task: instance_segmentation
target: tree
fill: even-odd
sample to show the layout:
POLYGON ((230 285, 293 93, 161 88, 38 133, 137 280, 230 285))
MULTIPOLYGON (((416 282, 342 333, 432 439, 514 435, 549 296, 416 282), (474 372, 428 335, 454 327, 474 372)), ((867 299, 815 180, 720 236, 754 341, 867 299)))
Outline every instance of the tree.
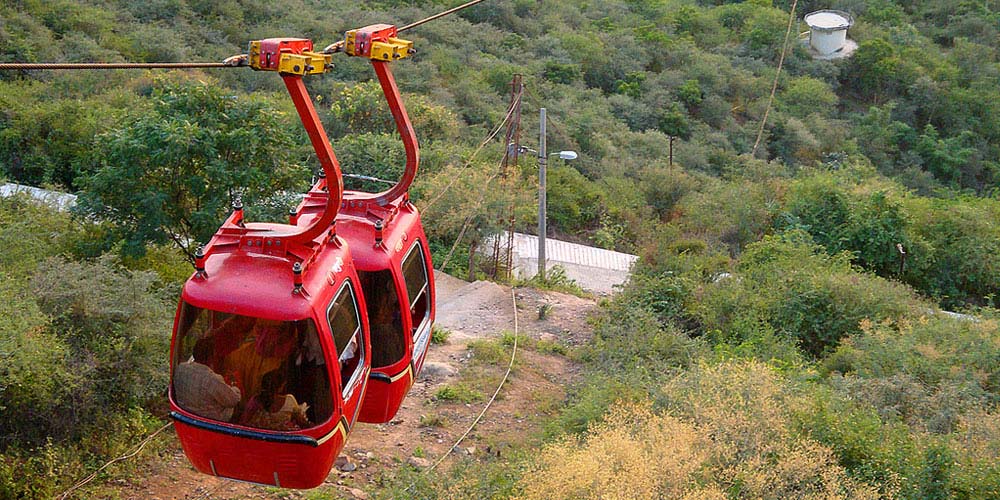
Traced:
POLYGON ((294 187, 307 177, 304 169, 290 163, 294 142, 289 123, 265 101, 227 96, 220 88, 204 83, 168 83, 160 80, 152 89, 153 109, 96 139, 91 155, 84 160, 96 172, 85 179, 80 207, 87 213, 116 224, 127 255, 142 255, 147 244, 173 241, 192 259, 199 244, 211 237, 237 197, 241 195, 248 205, 294 187))
POLYGON ((689 139, 691 134, 691 127, 687 115, 675 102, 660 118, 658 122, 658 129, 669 137, 669 164, 673 166, 673 143, 675 138, 681 138, 683 141, 689 139))
POLYGON ((971 140, 972 132, 964 131, 956 137, 942 139, 933 125, 927 123, 915 146, 915 150, 924 160, 927 168, 938 179, 955 184, 960 184, 967 164, 975 152, 976 149, 964 146, 971 140))
POLYGON ((677 95, 678 99, 685 103, 688 107, 693 108, 699 105, 704 100, 705 95, 697 79, 689 79, 677 89, 677 95))

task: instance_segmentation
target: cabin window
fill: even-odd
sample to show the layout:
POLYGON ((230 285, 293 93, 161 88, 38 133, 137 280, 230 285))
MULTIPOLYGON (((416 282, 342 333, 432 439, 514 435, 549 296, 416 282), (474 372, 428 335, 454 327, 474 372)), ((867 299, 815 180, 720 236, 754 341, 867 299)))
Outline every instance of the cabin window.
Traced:
POLYGON ((287 431, 312 427, 329 419, 333 410, 328 374, 316 327, 312 320, 280 321, 225 313, 196 307, 182 303, 173 363, 172 396, 179 407, 203 418, 265 430, 287 431))
POLYGON ((364 356, 364 341, 362 327, 353 288, 350 281, 346 281, 328 309, 328 320, 336 349, 340 367, 341 389, 343 396, 347 398, 363 368, 364 356))
POLYGON ((418 240, 408 252, 402 263, 402 269, 410 307, 410 313, 412 320, 412 329, 415 333, 421 326, 423 322, 429 315, 429 286, 428 273, 421 244, 418 240))
POLYGON ((372 272, 358 271, 366 301, 366 308, 369 321, 372 350, 371 361, 373 367, 379 368, 395 364, 406 355, 406 347, 399 301, 391 270, 383 270, 372 272))

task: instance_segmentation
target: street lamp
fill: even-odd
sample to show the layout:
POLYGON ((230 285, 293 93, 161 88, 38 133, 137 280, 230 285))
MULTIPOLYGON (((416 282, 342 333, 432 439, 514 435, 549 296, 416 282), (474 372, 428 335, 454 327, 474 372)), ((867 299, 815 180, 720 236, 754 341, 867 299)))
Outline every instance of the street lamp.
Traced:
POLYGON ((546 166, 548 156, 557 156, 564 160, 574 160, 579 156, 575 151, 567 150, 550 154, 546 154, 546 108, 540 108, 540 127, 539 150, 523 147, 518 148, 520 152, 529 151, 537 153, 539 164, 539 197, 538 220, 538 273, 540 280, 545 280, 546 266, 546 257, 545 253, 547 225, 546 166))

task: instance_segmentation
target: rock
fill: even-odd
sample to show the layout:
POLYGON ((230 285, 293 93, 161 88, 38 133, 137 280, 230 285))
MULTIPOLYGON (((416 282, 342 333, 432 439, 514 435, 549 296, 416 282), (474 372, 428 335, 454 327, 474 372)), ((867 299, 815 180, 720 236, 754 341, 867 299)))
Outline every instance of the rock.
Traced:
POLYGON ((541 341, 551 342, 555 342, 557 341, 557 337, 553 334, 549 333, 541 333, 539 337, 540 342, 541 341))
POLYGON ((376 458, 376 456, 372 451, 371 453, 370 451, 365 454, 365 458, 368 460, 372 460, 376 458))
POLYGON ((476 446, 470 446, 464 450, 467 455, 473 455, 475 454, 477 450, 476 446))
POLYGON ((411 456, 407 459, 407 463, 412 466, 418 468, 426 468, 430 466, 431 462, 427 459, 415 456, 411 456))
POLYGON ((365 500, 369 498, 367 493, 359 489, 353 488, 347 488, 349 493, 356 499, 365 500))
POLYGON ((425 362, 421 371, 420 377, 424 379, 434 380, 446 378, 454 375, 457 373, 457 369, 451 365, 446 363, 430 361, 425 362))
POLYGON ((335 465, 338 470, 342 472, 352 472, 357 469, 357 465, 346 455, 341 455, 336 459, 335 465))

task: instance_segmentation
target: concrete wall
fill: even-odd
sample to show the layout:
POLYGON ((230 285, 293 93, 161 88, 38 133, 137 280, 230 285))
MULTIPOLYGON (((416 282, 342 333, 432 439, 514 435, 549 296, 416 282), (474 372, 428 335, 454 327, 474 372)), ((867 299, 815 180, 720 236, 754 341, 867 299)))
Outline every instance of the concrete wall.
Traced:
MULTIPOLYGON (((546 270, 551 269, 555 266, 560 266, 565 270, 567 277, 573 280, 583 289, 596 294, 607 295, 614 292, 614 287, 627 281, 630 275, 631 266, 639 258, 634 255, 546 238, 546 270)), ((536 275, 538 267, 538 240, 536 236, 519 233, 514 233, 512 264, 514 277, 527 279, 536 275)), ((491 254, 493 249, 493 243, 491 239, 480 247, 491 254)), ((503 255, 507 239, 501 235, 501 255, 503 255)))

